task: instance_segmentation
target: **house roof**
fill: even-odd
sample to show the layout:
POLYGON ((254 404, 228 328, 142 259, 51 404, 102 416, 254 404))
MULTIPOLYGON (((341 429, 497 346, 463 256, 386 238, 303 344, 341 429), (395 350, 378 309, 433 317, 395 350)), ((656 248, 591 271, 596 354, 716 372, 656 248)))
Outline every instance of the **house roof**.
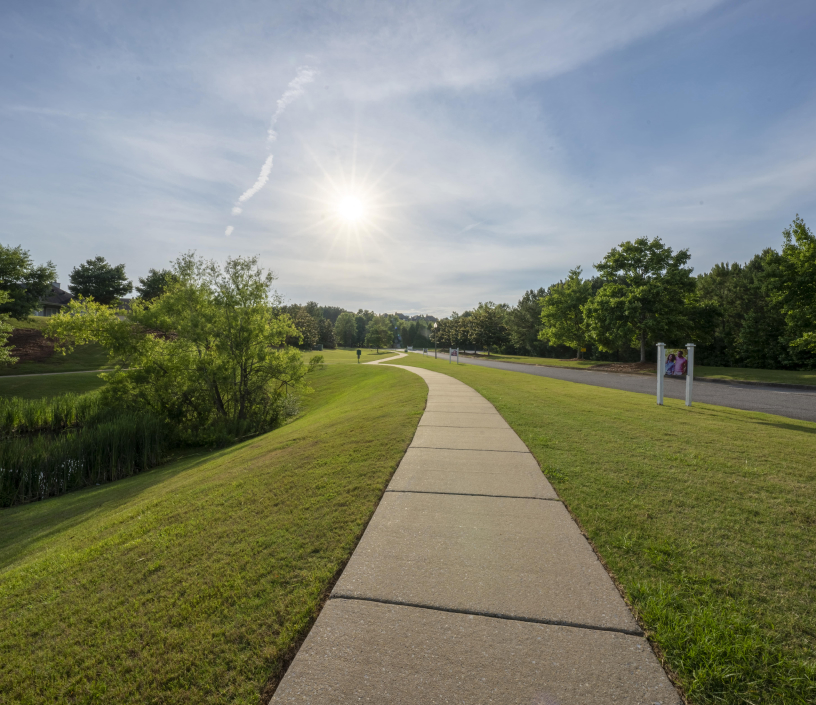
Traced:
POLYGON ((60 306, 60 307, 68 304, 73 298, 72 294, 63 290, 53 283, 49 294, 41 300, 42 305, 60 306))

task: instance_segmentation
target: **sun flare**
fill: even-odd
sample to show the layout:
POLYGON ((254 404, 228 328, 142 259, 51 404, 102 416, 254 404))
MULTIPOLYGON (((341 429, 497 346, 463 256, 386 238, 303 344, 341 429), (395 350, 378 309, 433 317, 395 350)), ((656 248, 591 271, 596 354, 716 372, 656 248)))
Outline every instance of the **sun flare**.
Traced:
POLYGON ((351 195, 347 195, 340 200, 337 207, 340 218, 348 223, 356 223, 360 221, 365 217, 366 209, 362 200, 356 196, 351 195))

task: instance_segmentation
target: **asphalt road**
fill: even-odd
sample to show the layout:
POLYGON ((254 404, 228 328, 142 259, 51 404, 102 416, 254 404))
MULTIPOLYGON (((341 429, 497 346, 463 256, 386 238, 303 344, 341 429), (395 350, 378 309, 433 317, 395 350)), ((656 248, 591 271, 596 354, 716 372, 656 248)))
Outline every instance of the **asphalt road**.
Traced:
MULTIPOLYGON (((695 379, 693 389, 693 401, 752 411, 757 411, 797 419, 816 422, 816 390, 787 389, 770 385, 746 385, 717 383, 695 379)), ((551 367, 483 360, 461 357, 460 363, 496 368, 579 383, 652 395, 656 395, 656 380, 652 376, 551 367)), ((676 399, 685 399, 685 381, 665 378, 664 396, 676 399)))

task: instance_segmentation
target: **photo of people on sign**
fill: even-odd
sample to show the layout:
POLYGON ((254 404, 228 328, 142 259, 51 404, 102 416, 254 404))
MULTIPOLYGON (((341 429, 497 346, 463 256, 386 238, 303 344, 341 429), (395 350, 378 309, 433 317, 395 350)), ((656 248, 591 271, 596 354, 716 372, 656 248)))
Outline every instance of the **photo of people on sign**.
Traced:
POLYGON ((679 350, 675 353, 669 353, 667 356, 665 370, 665 375, 680 376, 687 374, 687 359, 683 350, 679 350))

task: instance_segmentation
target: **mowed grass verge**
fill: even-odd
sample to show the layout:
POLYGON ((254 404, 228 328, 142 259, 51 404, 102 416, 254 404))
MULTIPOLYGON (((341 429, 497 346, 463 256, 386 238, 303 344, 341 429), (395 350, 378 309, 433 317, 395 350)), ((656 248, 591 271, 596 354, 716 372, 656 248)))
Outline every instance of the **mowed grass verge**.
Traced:
POLYGON ((303 413, 285 427, 223 451, 190 457, 126 480, 34 504, 0 511, 0 703, 259 703, 269 695, 286 662, 309 627, 331 583, 349 557, 415 431, 428 391, 420 377, 371 366, 338 365, 320 370, 309 378, 315 392, 305 397, 303 413))
MULTIPOLYGON (((508 355, 493 353, 488 357, 486 353, 480 353, 477 357, 480 359, 502 362, 509 362, 523 364, 568 368, 575 369, 591 369, 595 367, 605 365, 611 363, 588 360, 573 360, 527 356, 517 355, 508 355)), ((449 352, 447 348, 436 351, 439 357, 443 356, 447 362, 449 352)), ((462 357, 475 357, 472 355, 466 355, 462 353, 462 357)), ((430 350, 429 356, 433 356, 433 350, 430 350)))
POLYGON ((17 397, 25 399, 31 399, 48 398, 67 393, 83 394, 101 388, 104 383, 97 371, 47 375, 27 375, 19 377, 0 377, 0 397, 17 397))
POLYGON ((703 377, 709 379, 716 379, 737 382, 754 382, 770 384, 784 384, 816 386, 816 370, 803 371, 781 370, 774 370, 747 368, 721 367, 695 366, 695 377, 703 377))
MULTIPOLYGON (((699 365, 695 365, 695 377, 740 382, 746 381, 771 384, 816 385, 816 370, 795 371, 791 370, 773 370, 750 368, 718 367, 699 365)), ((562 360, 547 358, 512 355, 491 354, 489 358, 484 354, 480 354, 478 359, 489 359, 494 361, 575 369, 598 369, 602 371, 604 365, 617 364, 608 362, 585 360, 562 360)), ((631 374, 655 374, 656 367, 650 371, 632 370, 631 374)), ((444 356, 447 361, 448 349, 444 349, 444 356)))
POLYGON ((667 400, 666 406, 657 408, 654 397, 492 369, 458 365, 412 355, 394 364, 420 366, 455 376, 484 395, 519 434, 603 558, 693 703, 814 703, 816 695, 816 424, 768 415, 699 404, 686 408, 681 401, 667 400))

